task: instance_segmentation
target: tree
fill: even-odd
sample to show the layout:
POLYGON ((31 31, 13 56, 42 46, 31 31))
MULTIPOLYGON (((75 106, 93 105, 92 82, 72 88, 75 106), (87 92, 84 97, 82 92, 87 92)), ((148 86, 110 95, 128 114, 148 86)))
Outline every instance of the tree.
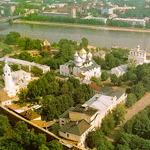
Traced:
POLYGON ((58 150, 63 150, 63 148, 62 144, 60 144, 58 140, 52 140, 54 141, 50 141, 47 145, 48 146, 50 150, 55 150, 53 149, 58 150))
POLYGON ((102 72, 101 77, 102 81, 106 81, 109 77, 109 75, 107 71, 103 71, 105 72, 102 72))
POLYGON ((105 117, 102 121, 101 128, 102 132, 107 136, 110 135, 113 130, 114 130, 115 126, 115 121, 113 116, 112 113, 109 113, 109 114, 105 116, 105 117))
POLYGON ((31 70, 31 71, 34 75, 35 76, 42 76, 43 74, 43 73, 42 69, 38 68, 37 66, 33 66, 31 70))
POLYGON ((49 148, 43 144, 39 146, 38 150, 49 150, 49 148))
POLYGON ((7 116, 1 115, 0 113, 0 137, 3 136, 8 129, 9 128, 10 128, 9 120, 8 120, 7 116))
POLYGON ((87 47, 88 45, 88 39, 84 37, 83 39, 82 37, 82 43, 80 44, 82 48, 83 47, 87 47))
POLYGON ((23 90, 22 88, 18 94, 20 104, 21 103, 27 102, 27 91, 28 93, 27 89, 24 88, 23 90))
POLYGON ((11 66, 12 71, 18 71, 19 69, 17 64, 15 64, 11 66))
POLYGON ((114 74, 112 74, 111 77, 111 81, 114 85, 118 85, 118 81, 119 81, 118 77, 114 74))
POLYGON ((100 79, 94 76, 93 78, 92 76, 90 80, 99 84, 102 85, 102 83, 100 79))
POLYGON ((20 33, 16 32, 9 32, 11 33, 7 34, 5 42, 7 43, 5 44, 12 45, 16 45, 18 41, 18 40, 21 36, 20 33))
POLYGON ((122 122, 123 122, 125 118, 124 117, 127 111, 124 105, 119 104, 119 106, 118 104, 116 108, 112 110, 113 114, 113 116, 115 120, 116 123, 114 124, 118 125, 122 122))
POLYGON ((133 92, 136 96, 138 100, 142 98, 144 96, 145 92, 145 90, 143 85, 140 81, 139 83, 133 86, 132 85, 131 92, 132 94, 133 92))
POLYGON ((128 107, 131 107, 137 100, 137 98, 135 94, 131 93, 129 94, 128 94, 126 102, 125 106, 126 104, 126 107, 130 108, 128 107))

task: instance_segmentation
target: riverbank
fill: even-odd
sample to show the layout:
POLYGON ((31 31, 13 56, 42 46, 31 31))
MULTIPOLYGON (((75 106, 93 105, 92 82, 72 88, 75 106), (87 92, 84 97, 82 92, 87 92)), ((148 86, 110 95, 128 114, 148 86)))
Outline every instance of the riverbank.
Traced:
POLYGON ((51 22, 43 21, 45 22, 39 21, 31 21, 16 19, 18 20, 15 20, 11 23, 19 23, 32 24, 45 25, 54 26, 69 27, 82 28, 86 28, 98 30, 104 30, 119 31, 133 32, 137 32, 150 33, 150 29, 143 29, 131 28, 115 27, 108 27, 93 25, 76 24, 68 23, 61 23, 51 22))

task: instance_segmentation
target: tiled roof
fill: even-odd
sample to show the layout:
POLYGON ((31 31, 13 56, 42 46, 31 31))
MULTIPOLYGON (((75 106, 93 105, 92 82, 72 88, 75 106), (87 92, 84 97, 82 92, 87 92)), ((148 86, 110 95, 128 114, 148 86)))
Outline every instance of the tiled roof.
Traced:
POLYGON ((7 105, 7 108, 12 110, 21 109, 20 106, 18 106, 13 104, 11 105, 7 105))
POLYGON ((0 102, 5 102, 3 101, 11 100, 11 98, 5 93, 3 92, 5 91, 0 90, 0 102))
POLYGON ((79 136, 80 136, 92 126, 88 123, 88 122, 83 119, 83 120, 78 121, 70 122, 61 128, 60 131, 63 132, 73 134, 79 136))

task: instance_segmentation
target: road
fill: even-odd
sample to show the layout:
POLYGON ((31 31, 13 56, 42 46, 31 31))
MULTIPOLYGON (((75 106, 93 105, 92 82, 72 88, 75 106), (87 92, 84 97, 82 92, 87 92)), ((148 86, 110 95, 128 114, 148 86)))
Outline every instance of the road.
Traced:
POLYGON ((8 21, 8 20, 13 18, 14 19, 22 17, 24 15, 19 15, 15 16, 9 17, 4 17, 0 18, 0 22, 3 22, 8 21))
POLYGON ((129 120, 136 114, 142 110, 147 106, 150 105, 150 93, 148 93, 138 101, 130 108, 127 110, 127 114, 125 115, 125 119, 123 123, 116 127, 114 131, 109 137, 108 139, 112 141, 114 141, 117 136, 118 130, 122 127, 123 127, 124 124, 129 120))

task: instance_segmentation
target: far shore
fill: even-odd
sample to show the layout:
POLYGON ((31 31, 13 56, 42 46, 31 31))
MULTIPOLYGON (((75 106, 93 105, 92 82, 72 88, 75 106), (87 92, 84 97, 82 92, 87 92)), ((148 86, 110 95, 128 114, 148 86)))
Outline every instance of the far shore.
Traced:
POLYGON ((86 28, 98 30, 105 30, 120 31, 133 32, 137 32, 150 33, 150 29, 135 28, 131 28, 117 27, 109 27, 94 25, 77 24, 69 23, 60 23, 52 22, 42 21, 44 22, 40 21, 31 21, 16 19, 18 20, 15 20, 11 23, 18 23, 33 24, 44 25, 55 26, 70 27, 82 28, 86 28))

